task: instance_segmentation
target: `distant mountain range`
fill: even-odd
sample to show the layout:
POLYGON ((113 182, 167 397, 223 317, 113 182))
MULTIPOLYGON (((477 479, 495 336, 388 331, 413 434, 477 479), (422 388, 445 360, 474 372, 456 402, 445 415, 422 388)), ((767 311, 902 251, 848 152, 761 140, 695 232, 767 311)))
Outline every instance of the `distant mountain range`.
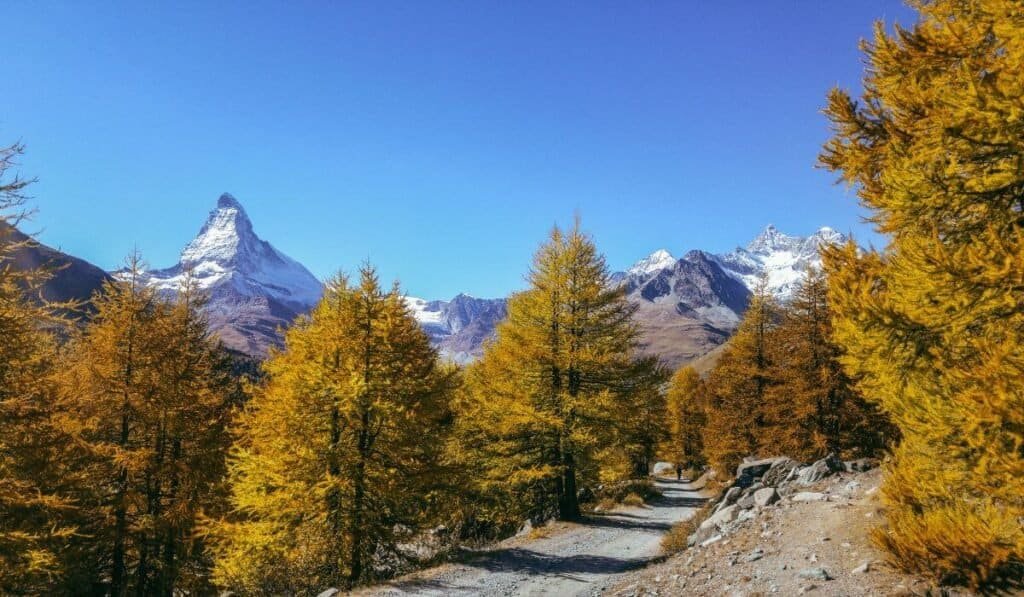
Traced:
POLYGON ((768 289, 780 300, 787 301, 809 267, 821 267, 819 250, 822 245, 846 242, 846 236, 825 226, 808 237, 788 236, 770 225, 746 246, 725 254, 714 254, 694 249, 677 260, 665 249, 656 251, 627 270, 613 275, 613 280, 626 286, 629 299, 637 305, 637 318, 640 324, 642 349, 647 353, 656 355, 668 366, 675 367, 701 357, 725 342, 734 332, 761 277, 765 276, 768 289))
MULTIPOLYGON (((769 290, 782 300, 788 299, 807 268, 820 266, 819 248, 826 244, 846 242, 846 236, 826 227, 807 237, 787 235, 770 226, 744 247, 720 255, 693 249, 679 258, 660 248, 622 272, 611 275, 611 283, 624 285, 628 299, 636 305, 643 352, 659 356, 671 368, 698 358, 722 345, 735 331, 759 278, 766 277, 769 290)), ((177 265, 145 272, 145 281, 164 293, 174 293, 188 272, 209 295, 208 312, 212 327, 229 348, 260 358, 282 341, 279 330, 315 306, 323 291, 322 283, 302 265, 258 237, 242 205, 230 194, 221 195, 196 237, 185 246, 177 265)), ((406 297, 407 305, 444 358, 465 364, 482 354, 483 347, 508 312, 505 298, 483 299, 461 293, 448 301, 406 297)), ((49 299, 88 298, 108 277, 101 269, 39 244, 18 257, 18 264, 28 266, 44 262, 65 264, 45 290, 49 299)))

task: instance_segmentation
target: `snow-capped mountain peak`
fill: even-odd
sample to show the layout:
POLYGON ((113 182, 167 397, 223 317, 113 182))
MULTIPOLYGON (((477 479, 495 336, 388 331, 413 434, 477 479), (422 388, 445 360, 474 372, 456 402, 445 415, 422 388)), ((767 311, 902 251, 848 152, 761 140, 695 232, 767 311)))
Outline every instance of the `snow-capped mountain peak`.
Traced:
POLYGON ((181 254, 180 265, 192 265, 206 261, 213 261, 225 266, 237 262, 240 254, 250 254, 259 253, 261 242, 255 234, 250 220, 241 204, 231 194, 223 193, 218 200, 216 209, 211 211, 205 223, 196 237, 186 245, 181 254))
POLYGON ((215 322, 215 327, 239 331, 246 337, 234 343, 236 348, 255 354, 262 353, 267 345, 278 340, 275 329, 280 323, 288 323, 297 315, 307 311, 318 302, 323 290, 321 282, 303 266, 257 236, 252 223, 239 201, 228 193, 223 193, 196 237, 185 246, 177 265, 146 272, 146 282, 163 292, 172 293, 179 289, 188 275, 209 295, 208 311, 223 316, 224 321, 215 322))
POLYGON ((660 271, 671 267, 676 263, 677 259, 669 252, 663 249, 659 249, 636 263, 627 270, 627 274, 632 275, 644 275, 660 271))
POLYGON ((746 251, 757 254, 766 255, 779 251, 792 251, 802 243, 804 239, 799 237, 791 236, 782 233, 773 225, 768 225, 764 230, 747 245, 746 251))
POLYGON ((739 248, 727 254, 717 255, 716 259, 730 275, 744 283, 750 289, 755 288, 761 276, 767 276, 769 290, 777 297, 784 300, 790 297, 798 282, 802 280, 808 267, 821 267, 820 248, 825 245, 845 243, 848 237, 830 228, 824 226, 808 237, 791 236, 782 233, 770 224, 744 248, 739 248))

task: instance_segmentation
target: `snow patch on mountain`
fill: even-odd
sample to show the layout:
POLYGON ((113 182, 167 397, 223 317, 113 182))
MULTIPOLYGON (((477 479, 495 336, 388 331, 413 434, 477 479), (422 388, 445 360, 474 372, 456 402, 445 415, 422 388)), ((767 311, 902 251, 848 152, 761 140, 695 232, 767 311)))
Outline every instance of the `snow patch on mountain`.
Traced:
POLYGON ((633 275, 640 276, 653 273, 673 267, 677 260, 671 253, 663 249, 659 249, 636 263, 626 271, 626 275, 633 275))

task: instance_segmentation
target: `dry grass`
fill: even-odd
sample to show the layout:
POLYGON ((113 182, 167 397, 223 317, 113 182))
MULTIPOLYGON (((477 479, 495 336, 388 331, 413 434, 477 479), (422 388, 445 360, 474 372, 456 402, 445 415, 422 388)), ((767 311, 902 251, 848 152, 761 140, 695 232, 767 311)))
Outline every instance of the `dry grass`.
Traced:
POLYGON ((631 492, 625 496, 622 501, 622 504, 628 506, 641 506, 645 504, 644 498, 633 492, 631 492))
POLYGON ((662 539, 661 544, 661 550, 664 555, 673 555, 687 549, 688 545, 688 537, 693 533, 695 529, 690 520, 684 520, 674 524, 662 539))
POLYGON ((704 506, 695 512, 690 518, 678 522, 674 524, 663 538, 661 544, 661 550, 664 555, 672 555, 684 551, 688 548, 688 540, 689 536, 696 532, 702 522, 710 516, 715 502, 709 500, 704 506))

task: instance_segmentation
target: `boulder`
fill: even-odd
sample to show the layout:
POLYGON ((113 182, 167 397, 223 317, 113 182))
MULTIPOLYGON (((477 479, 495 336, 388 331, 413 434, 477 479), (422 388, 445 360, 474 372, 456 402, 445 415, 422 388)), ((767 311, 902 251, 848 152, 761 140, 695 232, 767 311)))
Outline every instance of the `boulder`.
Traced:
POLYGON ((765 487, 777 487, 781 485, 790 478, 794 470, 800 466, 800 463, 790 458, 779 458, 772 466, 769 470, 764 473, 761 480, 765 487))
POLYGON ((753 495, 745 495, 739 499, 735 504, 742 510, 748 510, 754 507, 755 503, 753 495))
POLYGON ((755 506, 763 508, 779 500, 779 495, 774 487, 767 487, 754 492, 753 499, 755 506))
POLYGON ((738 513, 739 508, 735 505, 731 505, 722 509, 710 517, 702 523, 700 528, 704 529, 705 528, 716 527, 721 528, 734 521, 738 513))
POLYGON ((741 487, 732 487, 726 492, 721 500, 719 505, 719 509, 734 503, 741 497, 742 491, 741 487))
POLYGON ((335 588, 330 588, 318 594, 317 597, 334 597, 340 594, 339 590, 335 588))
POLYGON ((837 472, 844 472, 846 469, 845 464, 832 453, 829 456, 816 462, 811 465, 800 470, 797 477, 800 484, 806 485, 810 485, 819 481, 837 472))
POLYGON ((762 476, 776 463, 781 460, 788 460, 788 458, 782 457, 748 461, 741 464, 737 467, 735 486, 745 488, 753 485, 756 480, 762 476))

